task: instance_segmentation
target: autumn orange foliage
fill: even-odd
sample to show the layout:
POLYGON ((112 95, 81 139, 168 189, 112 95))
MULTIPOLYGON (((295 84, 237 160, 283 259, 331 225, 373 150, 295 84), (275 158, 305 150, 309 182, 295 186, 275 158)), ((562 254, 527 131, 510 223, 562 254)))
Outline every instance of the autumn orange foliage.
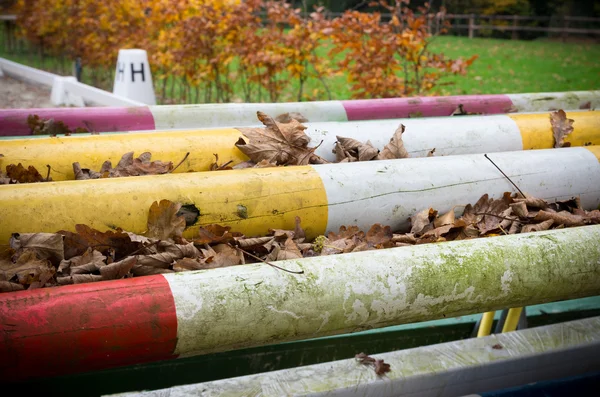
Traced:
POLYGON ((72 59, 80 58, 84 67, 113 69, 119 48, 142 48, 147 49, 159 92, 166 97, 167 83, 176 77, 184 82, 184 101, 189 102, 228 102, 238 98, 244 101, 280 101, 284 91, 294 87, 296 100, 330 99, 326 78, 339 74, 347 75, 355 99, 413 95, 431 92, 442 76, 454 73, 463 73, 473 60, 451 60, 427 50, 432 37, 427 10, 423 9, 418 16, 405 5, 405 0, 390 5, 383 0, 379 5, 394 15, 390 21, 383 21, 380 13, 367 13, 348 11, 338 18, 328 19, 326 9, 320 7, 309 13, 293 7, 286 1, 253 0, 17 0, 18 23, 24 36, 47 53, 66 55, 72 59), (323 88, 307 92, 305 83, 310 78, 321 82, 323 88), (317 49, 332 46, 330 57, 318 56, 317 49), (340 57, 341 61, 332 64, 329 58, 340 57))

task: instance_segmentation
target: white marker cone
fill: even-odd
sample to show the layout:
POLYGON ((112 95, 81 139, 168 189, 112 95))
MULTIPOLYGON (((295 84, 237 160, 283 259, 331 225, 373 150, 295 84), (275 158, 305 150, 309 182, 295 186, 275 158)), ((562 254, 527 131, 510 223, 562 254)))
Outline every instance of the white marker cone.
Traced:
POLYGON ((156 105, 156 101, 150 67, 146 51, 139 49, 120 49, 118 56, 113 92, 116 95, 131 99, 150 105, 156 105))

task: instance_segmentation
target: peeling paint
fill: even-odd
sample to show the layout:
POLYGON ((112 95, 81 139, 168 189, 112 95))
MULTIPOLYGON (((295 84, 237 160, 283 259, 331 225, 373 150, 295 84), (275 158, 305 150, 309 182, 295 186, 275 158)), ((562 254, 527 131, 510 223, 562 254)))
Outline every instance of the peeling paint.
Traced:
POLYGON ((304 270, 304 274, 296 275, 278 271, 267 265, 251 265, 165 276, 172 288, 179 320, 177 353, 185 356, 354 331, 358 329, 374 328, 468 314, 507 307, 516 307, 600 294, 600 225, 576 228, 489 238, 302 259, 281 263, 285 267, 304 270))

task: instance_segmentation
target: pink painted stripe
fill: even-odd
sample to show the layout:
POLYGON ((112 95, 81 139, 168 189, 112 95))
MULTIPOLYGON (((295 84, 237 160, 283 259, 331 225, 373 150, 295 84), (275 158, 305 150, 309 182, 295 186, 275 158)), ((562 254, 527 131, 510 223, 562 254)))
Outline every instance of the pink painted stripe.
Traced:
POLYGON ((27 123, 28 115, 37 115, 41 118, 64 122, 69 128, 74 129, 78 127, 87 128, 97 132, 102 132, 142 130, 155 130, 154 118, 148 106, 130 107, 62 108, 22 109, 0 109, 0 136, 23 136, 32 135, 27 123))
POLYGON ((115 367, 176 358, 174 353, 177 341, 177 319, 175 303, 169 284, 161 274, 136 278, 13 292, 0 293, 0 382, 16 381, 99 370, 115 367))
POLYGON ((464 107, 465 111, 486 114, 500 114, 509 112, 513 104, 510 98, 506 95, 471 95, 467 96, 425 97, 355 100, 342 101, 349 121, 362 120, 385 119, 416 117, 450 116, 461 103, 464 107))

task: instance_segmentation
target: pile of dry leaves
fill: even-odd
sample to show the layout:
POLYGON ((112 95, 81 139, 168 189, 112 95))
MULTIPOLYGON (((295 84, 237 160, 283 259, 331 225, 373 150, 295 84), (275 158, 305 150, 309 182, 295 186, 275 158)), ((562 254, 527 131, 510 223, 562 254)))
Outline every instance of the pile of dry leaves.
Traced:
POLYGON ((272 229, 268 236, 248 237, 219 225, 210 225, 200 228, 193 238, 186 239, 181 236, 187 224, 180 211, 182 205, 163 200, 150 206, 147 229, 143 236, 121 230, 101 232, 84 225, 76 225, 75 232, 13 234, 9 247, 5 247, 0 256, 0 292, 133 277, 138 276, 241 265, 247 263, 264 262, 281 270, 293 272, 271 263, 281 260, 355 252, 428 243, 521 233, 600 223, 600 210, 586 211, 581 208, 578 199, 549 203, 544 200, 505 193, 501 199, 492 199, 484 195, 473 205, 468 204, 458 218, 453 210, 440 216, 436 210, 428 208, 411 217, 411 230, 407 233, 394 233, 389 226, 374 224, 366 233, 355 226, 342 226, 337 233, 331 232, 309 243, 297 217, 294 230, 272 229))

